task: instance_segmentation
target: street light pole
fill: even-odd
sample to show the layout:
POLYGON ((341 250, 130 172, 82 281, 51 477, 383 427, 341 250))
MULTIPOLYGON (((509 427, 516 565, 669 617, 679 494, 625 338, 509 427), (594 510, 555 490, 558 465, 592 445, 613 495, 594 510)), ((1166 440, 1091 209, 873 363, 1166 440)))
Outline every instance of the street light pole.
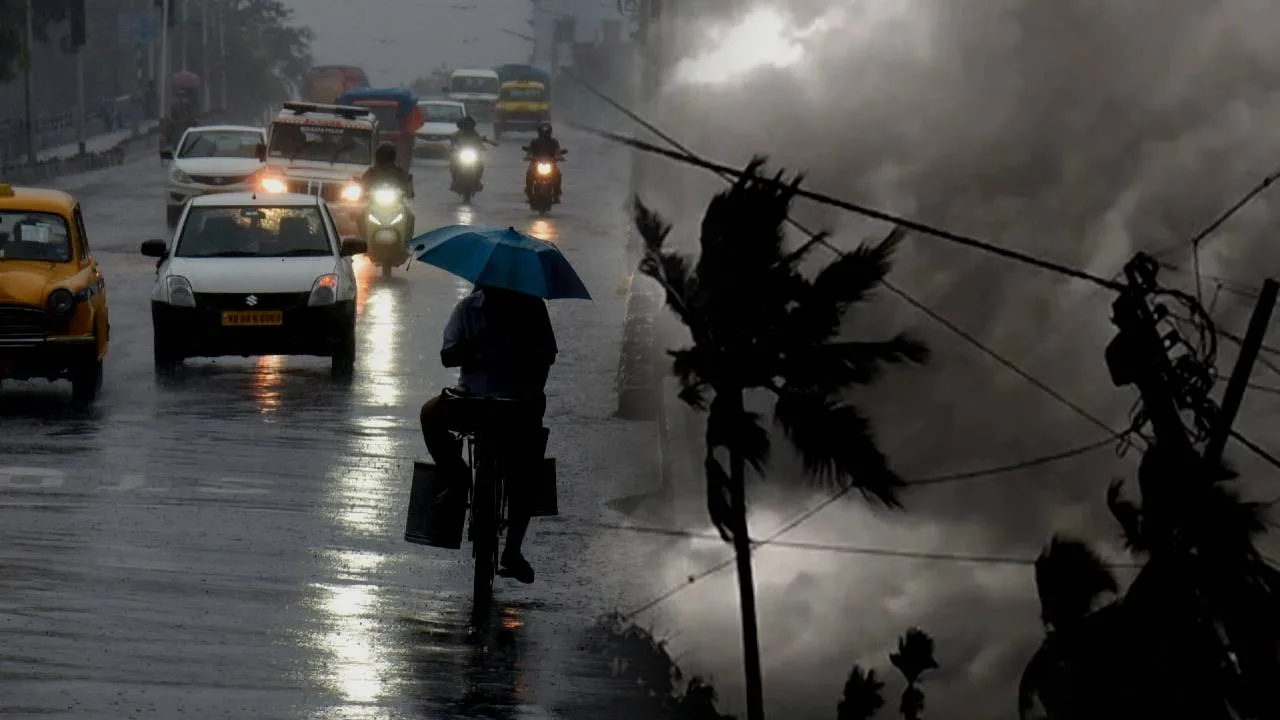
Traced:
POLYGON ((201 3, 201 68, 203 97, 202 102, 202 112, 209 112, 211 97, 210 83, 211 79, 208 69, 209 62, 208 41, 208 15, 207 11, 208 5, 206 0, 201 3))
POLYGON ((86 142, 87 138, 86 127, 86 118, 87 114, 84 72, 84 46, 75 47, 76 57, 77 87, 77 139, 79 156, 87 153, 86 142))
POLYGON ((24 76, 24 95, 27 138, 28 160, 31 165, 35 165, 37 161, 31 92, 31 79, 32 59, 34 44, 34 17, 33 0, 27 0, 25 10, 25 31, 24 76))
POLYGON ((219 37, 220 98, 220 109, 225 113, 228 108, 228 84, 226 44, 226 6, 220 6, 218 27, 219 37))
POLYGON ((170 3, 166 0, 162 4, 160 31, 161 38, 160 47, 160 58, 159 77, 154 80, 158 99, 158 110, 157 119, 162 123, 167 116, 167 97, 169 84, 168 71, 170 58, 169 39, 170 3))

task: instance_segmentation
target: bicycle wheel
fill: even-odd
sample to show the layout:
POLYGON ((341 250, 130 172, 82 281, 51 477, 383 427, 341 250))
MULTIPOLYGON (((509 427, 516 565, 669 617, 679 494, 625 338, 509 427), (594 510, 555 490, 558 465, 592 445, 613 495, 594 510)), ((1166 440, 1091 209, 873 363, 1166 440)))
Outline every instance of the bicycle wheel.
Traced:
POLYGON ((484 454, 479 454, 475 477, 474 496, 472 508, 473 552, 475 559, 473 585, 473 603, 479 607, 491 601, 496 568, 498 537, 498 507, 495 478, 492 466, 484 454))

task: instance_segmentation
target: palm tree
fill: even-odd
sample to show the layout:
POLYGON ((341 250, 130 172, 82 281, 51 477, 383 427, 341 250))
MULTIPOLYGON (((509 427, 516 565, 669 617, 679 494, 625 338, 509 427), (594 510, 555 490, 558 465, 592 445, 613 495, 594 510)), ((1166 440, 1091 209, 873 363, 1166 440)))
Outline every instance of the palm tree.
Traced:
POLYGON ((837 708, 837 720, 871 720, 884 705, 882 692, 885 684, 876 677, 875 669, 866 670, 855 664, 845 685, 842 699, 837 708))
POLYGON ((924 709, 924 693, 919 687, 919 682, 924 672, 939 668, 934 656, 934 641, 930 635, 915 627, 909 629, 899 641, 897 652, 890 654, 890 660, 903 676, 907 684, 900 699, 900 712, 906 720, 920 720, 924 709))
POLYGON ((1110 570, 1090 547, 1082 541, 1055 535, 1035 563, 1035 579, 1046 636, 1024 671, 1019 688, 1018 706, 1020 717, 1027 720, 1037 702, 1050 720, 1075 720, 1128 717, 1124 691, 1129 685, 1123 681, 1133 670, 1124 666, 1122 652, 1128 645, 1128 637, 1121 632, 1124 626, 1120 604, 1102 601, 1118 592, 1118 582, 1110 570))
POLYGON ((724 540, 734 544, 742 613, 748 720, 763 720, 763 699, 745 486, 746 464, 760 474, 769 458, 769 436, 758 415, 745 407, 748 391, 772 393, 774 419, 801 457, 806 474, 897 508, 901 481, 879 449, 869 419, 840 397, 849 387, 873 382, 885 364, 926 361, 928 353, 924 345, 903 334, 882 342, 838 341, 844 315, 853 305, 866 299, 885 277, 901 234, 896 232, 876 245, 865 245, 829 264, 813 280, 802 276, 796 266, 818 242, 810 242, 794 253, 786 250, 783 226, 801 179, 783 184, 781 172, 771 180, 757 175, 763 161, 757 157, 729 190, 713 198, 701 226, 701 254, 695 265, 663 248, 671 227, 637 199, 634 216, 646 250, 639 269, 664 287, 666 303, 690 331, 694 345, 673 352, 673 371, 682 384, 681 399, 695 409, 709 411, 704 462, 710 518, 724 540), (722 449, 728 456, 728 471, 716 454, 722 449))
POLYGON ((1108 505, 1121 526, 1127 547, 1147 560, 1124 597, 1128 618, 1148 659, 1144 664, 1152 669, 1148 687, 1164 701, 1162 710, 1211 718, 1280 718, 1280 705, 1273 684, 1280 675, 1280 574, 1259 552, 1254 541, 1266 531, 1265 505, 1244 501, 1228 483, 1239 477, 1235 471, 1192 454, 1187 456, 1154 445, 1143 457, 1138 476, 1141 505, 1121 498, 1118 483, 1108 489, 1108 505))

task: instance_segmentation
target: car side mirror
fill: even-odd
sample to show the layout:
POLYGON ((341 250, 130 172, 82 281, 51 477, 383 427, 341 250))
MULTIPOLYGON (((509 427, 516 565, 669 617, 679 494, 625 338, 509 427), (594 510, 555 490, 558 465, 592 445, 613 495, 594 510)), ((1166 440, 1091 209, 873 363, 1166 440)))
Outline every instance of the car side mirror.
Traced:
POLYGON ((173 150, 169 149, 163 149, 159 151, 159 156, 161 160, 174 160, 174 154, 173 150))
POLYGON ((151 239, 143 242, 141 246, 141 254, 144 256, 164 259, 167 255, 167 245, 165 241, 160 239, 151 239))
POLYGON ((260 143, 255 146, 255 158, 260 162, 265 162, 267 154, 266 144, 260 143))
POLYGON ((359 254, 363 254, 367 252, 367 243, 359 237, 351 236, 342 239, 340 256, 349 257, 359 254))

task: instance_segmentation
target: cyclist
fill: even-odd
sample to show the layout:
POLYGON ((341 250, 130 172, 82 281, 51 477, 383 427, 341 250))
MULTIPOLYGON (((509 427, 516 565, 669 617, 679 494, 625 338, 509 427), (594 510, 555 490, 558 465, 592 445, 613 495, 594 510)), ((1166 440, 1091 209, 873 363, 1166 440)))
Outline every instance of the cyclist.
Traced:
MULTIPOLYGON (((545 383, 559 351, 545 302, 540 298, 491 286, 477 285, 473 291, 457 303, 445 328, 441 352, 442 365, 461 368, 458 391, 463 395, 519 400, 518 437, 504 448, 508 453, 498 461, 506 467, 529 467, 543 455, 542 422, 546 406, 545 383)), ((427 401, 421 408, 420 419, 424 441, 439 469, 451 486, 460 490, 468 484, 469 472, 462 455, 461 442, 449 431, 468 422, 461 414, 463 405, 451 402, 451 395, 443 393, 427 401)), ((534 571, 522 554, 522 544, 531 519, 527 509, 515 502, 510 502, 506 545, 501 556, 499 574, 527 584, 534 582, 534 571)), ((518 483, 521 479, 508 474, 509 482, 518 483)))

